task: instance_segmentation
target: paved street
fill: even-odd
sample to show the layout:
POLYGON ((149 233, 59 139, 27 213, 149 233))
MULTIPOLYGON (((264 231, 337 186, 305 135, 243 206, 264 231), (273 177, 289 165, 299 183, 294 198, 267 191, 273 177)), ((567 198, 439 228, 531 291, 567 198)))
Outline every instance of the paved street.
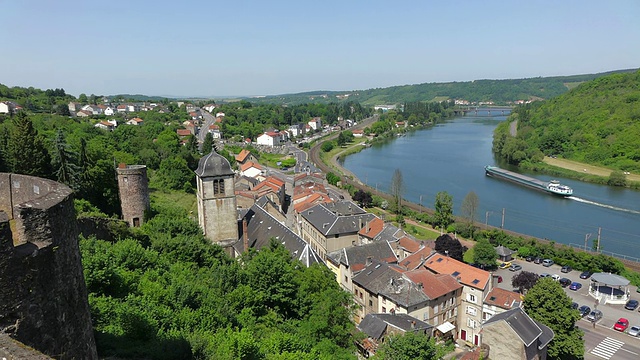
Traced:
MULTIPOLYGON (((603 312, 603 317, 594 328, 592 323, 584 319, 579 320, 577 325, 585 331, 585 359, 640 359, 640 338, 613 330, 613 326, 618 319, 622 317, 629 319, 631 326, 640 324, 640 314, 638 310, 632 311, 624 309, 624 305, 599 304, 597 308, 603 312)), ((593 310, 595 306, 595 299, 588 295, 588 287, 591 279, 579 279, 580 271, 574 270, 568 273, 562 273, 558 264, 547 267, 522 260, 515 260, 511 263, 522 265, 522 271, 530 271, 539 274, 545 273, 558 275, 583 284, 580 290, 574 291, 564 288, 565 292, 576 302, 580 305, 587 305, 593 310)), ((502 270, 495 270, 494 275, 502 276, 503 282, 497 285, 501 288, 512 290, 511 281, 512 277, 520 271, 513 272, 506 269, 502 270)), ((635 287, 630 287, 631 298, 640 300, 640 296, 635 287)))

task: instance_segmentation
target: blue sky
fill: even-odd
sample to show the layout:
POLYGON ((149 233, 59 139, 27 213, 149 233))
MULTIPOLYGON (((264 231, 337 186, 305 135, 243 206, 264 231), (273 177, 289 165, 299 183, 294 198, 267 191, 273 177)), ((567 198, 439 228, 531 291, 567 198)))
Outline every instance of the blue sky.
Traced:
POLYGON ((0 84, 42 88, 62 88, 76 96, 82 93, 103 95, 120 93, 181 96, 204 96, 269 95, 318 90, 353 90, 432 82, 466 81, 480 79, 504 79, 591 73, 640 67, 640 0, 593 1, 589 0, 491 1, 358 1, 354 0, 292 1, 194 1, 152 1, 0 0, 0 33, 3 41, 0 50, 0 84))

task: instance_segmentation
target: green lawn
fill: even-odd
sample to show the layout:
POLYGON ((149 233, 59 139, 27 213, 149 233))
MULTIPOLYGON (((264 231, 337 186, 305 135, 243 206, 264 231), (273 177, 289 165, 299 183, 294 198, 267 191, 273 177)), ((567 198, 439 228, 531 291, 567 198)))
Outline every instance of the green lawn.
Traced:
POLYGON ((180 191, 169 191, 153 189, 150 188, 150 198, 153 203, 160 207, 177 207, 185 210, 191 216, 197 216, 197 203, 195 194, 190 194, 180 191))

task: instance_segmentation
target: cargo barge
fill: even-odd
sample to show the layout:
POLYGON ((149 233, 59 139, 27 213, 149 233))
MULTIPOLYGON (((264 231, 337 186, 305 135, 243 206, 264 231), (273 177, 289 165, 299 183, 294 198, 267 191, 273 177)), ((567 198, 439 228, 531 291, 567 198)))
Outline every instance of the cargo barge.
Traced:
POLYGON ((572 188, 566 185, 561 184, 556 180, 552 180, 548 182, 543 181, 496 167, 487 165, 485 168, 486 175, 506 180, 538 190, 544 191, 556 195, 567 197, 573 194, 572 188))

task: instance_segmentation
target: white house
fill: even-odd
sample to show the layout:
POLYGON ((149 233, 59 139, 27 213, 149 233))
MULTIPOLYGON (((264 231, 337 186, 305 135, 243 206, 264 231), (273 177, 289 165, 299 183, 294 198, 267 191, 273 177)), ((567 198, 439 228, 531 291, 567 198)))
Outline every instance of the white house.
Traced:
POLYGON ((104 115, 108 116, 112 116, 117 111, 111 106, 107 106, 104 110, 104 115))
POLYGON ((240 166, 240 170, 241 170, 240 174, 251 178, 257 178, 262 175, 263 169, 258 163, 255 163, 250 161, 240 166))
POLYGON ((141 125, 143 124, 143 120, 141 118, 135 117, 137 118, 130 119, 130 120, 126 122, 126 124, 131 125, 141 125))
POLYGON ((102 121, 94 125, 96 127, 106 130, 113 131, 117 125, 117 122, 114 120, 110 120, 108 121, 102 121))
POLYGON ((280 143, 281 137, 279 133, 273 132, 266 132, 257 137, 257 144, 260 145, 275 146, 280 145, 280 143))
POLYGON ((212 138, 215 139, 221 139, 222 137, 222 136, 219 125, 213 124, 209 126, 208 132, 212 134, 212 138))
POLYGON ((204 106, 203 109, 211 113, 216 107, 216 105, 214 104, 208 104, 204 106))
POLYGON ((308 122, 309 126, 315 131, 322 129, 322 125, 321 118, 319 117, 314 117, 313 119, 308 122))
POLYGON ((98 115, 102 114, 102 109, 96 105, 84 105, 82 108, 82 110, 91 112, 94 115, 98 115))

